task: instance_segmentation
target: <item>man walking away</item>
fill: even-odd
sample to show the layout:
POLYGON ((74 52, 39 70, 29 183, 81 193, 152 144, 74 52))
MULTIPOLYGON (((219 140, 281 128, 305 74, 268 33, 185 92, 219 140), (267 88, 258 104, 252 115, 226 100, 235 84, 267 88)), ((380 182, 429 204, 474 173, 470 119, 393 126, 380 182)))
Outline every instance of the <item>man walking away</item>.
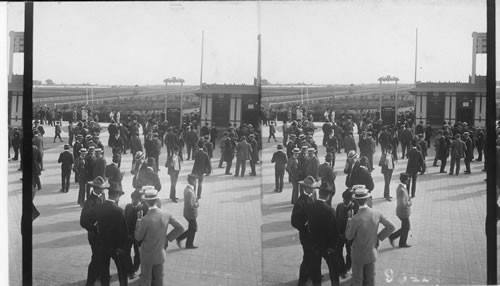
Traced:
POLYGON ((70 145, 66 144, 64 146, 64 150, 60 155, 58 161, 58 163, 62 163, 61 166, 61 175, 62 187, 60 191, 61 192, 65 192, 67 193, 69 191, 70 183, 71 172, 74 161, 73 156, 70 151, 70 145))
POLYGON ((277 151, 273 154, 271 162, 275 164, 275 187, 274 191, 277 192, 281 192, 283 191, 284 179, 284 174, 286 167, 287 159, 286 155, 283 151, 283 146, 282 144, 278 144, 277 149, 277 151))

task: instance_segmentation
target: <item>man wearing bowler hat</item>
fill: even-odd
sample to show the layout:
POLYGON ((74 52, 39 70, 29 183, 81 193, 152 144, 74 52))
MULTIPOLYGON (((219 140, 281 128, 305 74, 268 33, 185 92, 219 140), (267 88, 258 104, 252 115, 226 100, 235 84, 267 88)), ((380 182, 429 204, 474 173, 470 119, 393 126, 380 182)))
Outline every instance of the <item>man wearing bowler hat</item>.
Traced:
POLYGON ((104 202, 105 198, 103 191, 110 186, 108 185, 102 177, 97 177, 92 181, 88 182, 88 185, 93 188, 83 206, 80 218, 80 224, 88 233, 88 240, 91 247, 92 254, 88 269, 86 285, 94 285, 95 281, 100 277, 100 281, 102 285, 106 285, 105 283, 109 276, 104 278, 102 274, 103 264, 103 250, 101 241, 99 237, 97 223, 96 208, 104 202))
POLYGON ((95 206, 95 213, 97 224, 98 237, 101 244, 102 250, 101 280, 101 285, 109 285, 110 275, 109 267, 110 265, 110 258, 114 260, 117 269, 120 286, 127 285, 127 267, 126 262, 128 246, 129 243, 127 225, 123 209, 118 206, 119 198, 125 193, 115 185, 109 187, 108 196, 103 203, 95 206))
POLYGON ((140 249, 141 271, 141 285, 163 285, 163 264, 166 258, 166 250, 168 243, 174 241, 184 230, 181 224, 171 215, 158 207, 159 200, 158 193, 155 189, 146 189, 142 200, 148 205, 148 212, 144 217, 142 211, 138 212, 136 227, 134 234, 137 241, 142 241, 140 249), (167 233, 170 224, 174 229, 167 233))
POLYGON ((176 239, 178 247, 181 248, 181 241, 186 239, 186 249, 195 249, 198 247, 193 244, 195 236, 197 229, 197 220, 199 203, 196 197, 195 190, 198 180, 198 176, 194 174, 189 174, 187 179, 188 183, 185 188, 184 193, 184 207, 183 214, 184 218, 188 221, 188 229, 183 233, 176 239))
POLYGON ((271 161, 271 163, 275 163, 275 187, 274 191, 277 192, 282 192, 283 188, 284 180, 284 173, 286 168, 287 160, 286 154, 283 151, 283 146, 280 142, 277 147, 277 151, 273 154, 271 161))
POLYGON ((358 212, 353 216, 353 210, 349 211, 345 235, 347 240, 353 240, 351 253, 352 261, 352 281, 354 286, 363 285, 375 285, 375 262, 377 258, 377 250, 379 245, 379 241, 382 241, 390 235, 395 229, 394 225, 390 221, 386 219, 382 213, 367 206, 367 202, 371 195, 367 188, 357 188, 354 193, 353 197, 357 202, 359 206, 358 212), (385 225, 383 229, 378 233, 379 224, 385 225))
POLYGON ((292 211, 291 220, 291 225, 299 231, 299 237, 303 250, 303 258, 300 267, 298 286, 306 285, 307 280, 312 278, 312 274, 310 269, 313 257, 313 247, 308 227, 308 217, 306 211, 307 206, 312 205, 316 199, 315 198, 314 189, 318 188, 318 184, 312 176, 308 176, 303 181, 298 182, 303 187, 304 191, 295 203, 292 211))
POLYGON ((70 151, 70 145, 66 144, 64 146, 64 150, 60 155, 58 161, 58 163, 62 163, 61 166, 61 175, 62 187, 60 191, 61 192, 65 192, 67 193, 69 191, 70 183, 71 172, 74 161, 73 156, 70 151))

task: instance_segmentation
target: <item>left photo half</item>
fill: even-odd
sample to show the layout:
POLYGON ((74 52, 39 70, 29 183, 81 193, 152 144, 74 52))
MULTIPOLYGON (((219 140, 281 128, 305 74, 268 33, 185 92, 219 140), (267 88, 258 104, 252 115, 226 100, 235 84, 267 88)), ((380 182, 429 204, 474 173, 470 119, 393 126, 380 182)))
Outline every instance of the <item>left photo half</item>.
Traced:
POLYGON ((24 136, 22 127, 26 118, 23 113, 24 43, 27 38, 24 22, 25 3, 8 3, 9 102, 8 222, 9 238, 9 285, 164 285, 262 285, 261 206, 261 111, 260 38, 257 2, 160 3, 156 2, 102 3, 33 3, 33 54, 31 112, 32 136, 24 136), (23 189, 23 166, 27 164, 33 167, 32 281, 23 281, 23 250, 21 228, 23 189), (31 143, 31 157, 22 152, 24 145, 31 143))

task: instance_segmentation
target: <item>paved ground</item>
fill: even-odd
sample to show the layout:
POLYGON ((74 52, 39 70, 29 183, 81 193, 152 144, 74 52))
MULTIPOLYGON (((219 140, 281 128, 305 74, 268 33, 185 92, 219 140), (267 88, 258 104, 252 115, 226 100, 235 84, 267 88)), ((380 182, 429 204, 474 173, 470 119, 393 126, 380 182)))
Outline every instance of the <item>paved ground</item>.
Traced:
MULTIPOLYGON (((485 173, 481 172, 484 164, 473 162, 471 175, 461 174, 457 177, 439 173, 439 168, 432 167, 434 154, 432 150, 427 160, 428 172, 417 179, 417 190, 410 219, 411 227, 408 243, 414 247, 406 249, 392 248, 387 239, 381 243, 378 260, 376 264, 376 281, 377 285, 398 284, 432 285, 455 284, 486 284, 486 238, 484 234, 484 228, 486 209, 486 192, 485 173)), ((277 143, 265 143, 263 152, 262 203, 263 225, 262 229, 263 265, 263 285, 296 285, 302 253, 297 231, 290 224, 291 209, 291 184, 287 183, 282 193, 274 193, 274 167, 270 162, 277 143)), ((399 229, 400 221, 395 215, 396 201, 388 202, 383 199, 383 177, 378 166, 372 173, 375 183, 373 207, 382 211, 399 229)), ((345 165, 346 154, 337 154, 335 169, 337 173, 336 184, 337 193, 332 201, 334 206, 342 200, 341 193, 345 190, 343 169, 345 165)), ((397 164, 391 184, 391 193, 395 197, 394 192, 399 179, 399 173, 405 171, 407 160, 400 160, 397 164)), ((313 139, 321 146, 322 134, 320 126, 313 139)), ((325 148, 320 146, 319 161, 324 162, 325 148)), ((380 155, 378 149, 373 162, 377 165, 380 155)), ((264 129, 263 133, 267 142, 268 129, 264 129)), ((348 278, 342 285, 351 285, 348 278)), ((328 273, 325 264, 322 273, 328 273)), ((324 275, 324 281, 328 281, 328 275, 324 275)), ((282 140, 278 132, 278 140, 282 140)))
MULTIPOLYGON (((198 220, 199 228, 194 243, 200 247, 195 250, 179 250, 175 243, 169 246, 164 268, 166 275, 164 285, 262 285, 261 210, 260 177, 250 177, 238 178, 223 175, 224 169, 215 168, 213 174, 205 179, 198 220)), ((42 190, 37 193, 34 202, 42 215, 33 222, 33 285, 84 285, 91 252, 88 244, 86 231, 80 227, 79 222, 81 208, 76 204, 78 188, 73 182, 69 193, 59 193, 60 185, 60 165, 56 162, 63 145, 59 145, 52 149, 46 150, 44 156, 45 170, 41 176, 42 190)), ((18 163, 9 161, 9 209, 10 277, 11 285, 21 285, 21 237, 18 232, 21 212, 21 185, 19 179, 22 173, 17 171, 18 163)), ((170 180, 165 167, 161 167, 160 176, 163 186, 160 195, 163 207, 181 221, 187 229, 187 222, 182 216, 183 200, 176 204, 168 200, 170 180)), ((121 169, 126 173, 123 183, 125 194, 118 204, 123 207, 130 202, 131 186, 131 154, 123 156, 121 169)), ((191 170, 193 161, 186 161, 183 166, 177 188, 177 196, 181 198, 187 175, 191 170)), ((115 268, 112 262, 111 271, 113 275, 113 285, 118 285, 115 268)), ((105 157, 110 162, 110 149, 106 146, 105 157)), ((166 156, 162 153, 159 164, 165 164, 166 156)), ((217 166, 219 155, 218 151, 212 165, 217 166)), ((107 142, 107 132, 101 136, 101 141, 107 142)), ((52 128, 45 128, 49 137, 52 128)), ((138 285, 136 278, 130 285, 138 285)))
MULTIPOLYGON (((201 247, 196 250, 180 250, 174 245, 169 247, 165 269, 167 285, 295 285, 298 278, 298 270, 301 259, 301 250, 297 232, 290 224, 290 216, 292 208, 290 204, 291 186, 287 184, 283 193, 274 193, 274 171, 270 159, 276 144, 264 143, 262 170, 258 170, 260 177, 233 178, 222 175, 224 169, 214 169, 214 174, 205 180, 203 197, 200 203, 199 231, 194 242, 201 247)), ((486 242, 484 234, 484 219, 486 211, 485 174, 481 172, 482 163, 472 163, 472 175, 450 176, 438 173, 438 168, 429 167, 427 173, 418 179, 417 197, 413 201, 409 242, 414 247, 407 249, 392 248, 387 240, 381 243, 376 275, 377 285, 396 284, 436 285, 449 284, 485 284, 486 268, 486 242)), ((46 171, 42 175, 43 188, 34 199, 42 215, 33 224, 33 255, 34 285, 84 285, 90 254, 85 232, 79 225, 80 208, 77 204, 77 187, 74 183, 68 194, 59 193, 60 183, 59 166, 56 161, 62 145, 56 144, 54 149, 46 150, 44 159, 46 171)), ((9 269, 11 285, 21 285, 21 238, 19 231, 21 212, 21 173, 17 171, 19 162, 9 162, 9 269)), ((373 173, 376 186, 374 192, 374 207, 380 210, 398 227, 400 223, 395 214, 395 201, 387 202, 382 199, 383 178, 378 167, 373 173)), ((187 226, 186 221, 182 217, 182 203, 176 204, 167 201, 169 182, 165 167, 160 169, 164 189, 160 194, 164 207, 187 226)), ((345 176, 342 172, 346 154, 339 154, 335 168, 338 176, 336 180, 337 194, 333 201, 335 205, 340 201, 340 194, 344 189, 345 176)), ((131 155, 124 155, 122 169, 126 174, 123 185, 131 186, 131 155)), ((183 183, 192 166, 192 161, 184 164, 178 189, 178 196, 182 195, 183 183)), ((403 172, 407 160, 400 160, 397 165, 391 188, 395 189, 398 173, 403 172)), ((123 208, 128 201, 132 188, 125 188, 126 194, 119 203, 123 208)), ((113 285, 118 285, 115 268, 112 263, 113 285)), ((324 161, 324 148, 320 148, 320 161, 324 161)), ((109 161, 111 151, 106 147, 105 156, 109 161)), ((314 137, 317 142, 321 142, 320 133, 314 137)), ((162 155, 159 162, 164 164, 166 156, 162 155)), ((426 164, 432 166, 431 155, 426 164)), ((108 142, 104 132, 103 142, 108 142)), ((46 128, 49 136, 52 128, 46 128)), ((374 159, 378 163, 379 152, 374 159)), ((137 285, 137 279, 130 284, 137 285)), ((342 284, 349 285, 349 279, 342 284)))

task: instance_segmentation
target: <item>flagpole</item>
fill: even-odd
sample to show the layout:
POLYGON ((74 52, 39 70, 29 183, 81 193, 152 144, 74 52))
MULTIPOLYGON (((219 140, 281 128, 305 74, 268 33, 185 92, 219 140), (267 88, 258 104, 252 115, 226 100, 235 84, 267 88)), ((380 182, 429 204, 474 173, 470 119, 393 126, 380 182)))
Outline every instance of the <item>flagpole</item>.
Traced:
POLYGON ((203 68, 204 52, 204 30, 202 30, 202 39, 201 56, 201 63, 200 80, 200 89, 202 88, 203 80, 202 81, 203 75, 203 68))
POLYGON ((417 54, 418 48, 418 28, 416 28, 416 39, 415 56, 415 65, 414 82, 416 86, 417 80, 417 66, 418 52, 417 54))
POLYGON ((471 84, 475 84, 476 68, 476 50, 477 34, 478 33, 474 32, 472 34, 473 39, 472 58, 472 67, 471 80, 471 84))

